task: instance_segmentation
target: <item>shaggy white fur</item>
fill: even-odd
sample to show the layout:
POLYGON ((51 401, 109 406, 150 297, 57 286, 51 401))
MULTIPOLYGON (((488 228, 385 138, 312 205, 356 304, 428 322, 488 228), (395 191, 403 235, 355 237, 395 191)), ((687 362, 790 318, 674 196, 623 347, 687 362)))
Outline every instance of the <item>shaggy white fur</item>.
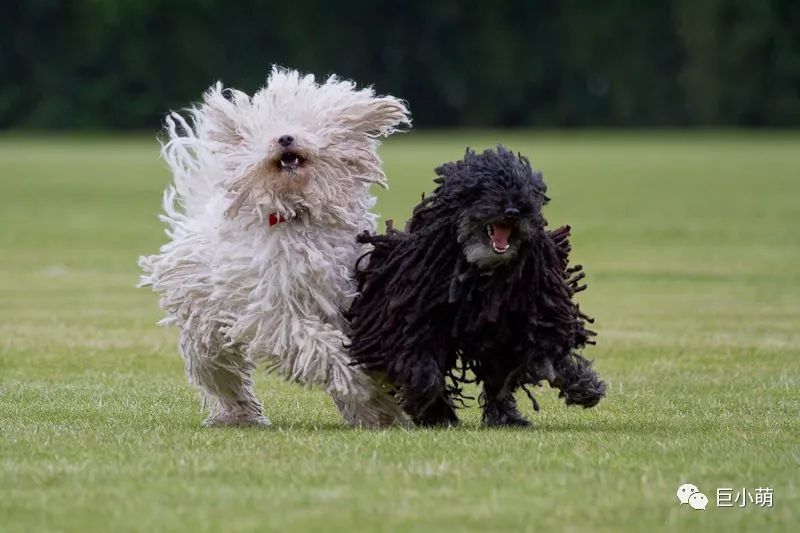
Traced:
POLYGON ((371 88, 357 89, 353 83, 332 76, 323 83, 295 71, 273 68, 265 87, 252 96, 215 85, 204 94, 202 103, 188 111, 188 120, 173 112, 167 119, 167 139, 161 149, 175 182, 164 194, 164 220, 170 240, 156 255, 139 258, 144 273, 140 284, 161 293, 160 305, 168 314, 160 323, 180 327, 180 347, 190 380, 205 392, 209 414, 206 425, 270 424, 254 392, 252 377, 256 364, 262 362, 293 381, 325 387, 348 424, 375 427, 405 420, 392 398, 360 370, 350 366, 344 345, 347 341, 342 310, 348 307, 355 292, 353 268, 363 250, 354 237, 364 230, 374 231, 376 216, 370 212, 376 199, 369 193, 369 185, 386 183, 378 154, 378 137, 392 134, 398 126, 411 124, 405 103, 391 96, 376 96, 371 88))

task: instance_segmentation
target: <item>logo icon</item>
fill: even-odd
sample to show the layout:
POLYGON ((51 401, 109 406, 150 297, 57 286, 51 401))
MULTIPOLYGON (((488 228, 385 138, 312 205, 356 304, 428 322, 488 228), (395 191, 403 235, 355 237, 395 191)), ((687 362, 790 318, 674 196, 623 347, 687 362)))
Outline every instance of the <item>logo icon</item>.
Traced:
POLYGON ((707 506, 709 501, 706 495, 700 492, 696 492, 690 496, 688 502, 691 507, 696 510, 705 510, 707 506))
POLYGON ((695 510, 705 510, 708 504, 708 497, 702 493, 697 486, 687 483, 680 486, 677 490, 676 494, 680 505, 687 504, 695 510))

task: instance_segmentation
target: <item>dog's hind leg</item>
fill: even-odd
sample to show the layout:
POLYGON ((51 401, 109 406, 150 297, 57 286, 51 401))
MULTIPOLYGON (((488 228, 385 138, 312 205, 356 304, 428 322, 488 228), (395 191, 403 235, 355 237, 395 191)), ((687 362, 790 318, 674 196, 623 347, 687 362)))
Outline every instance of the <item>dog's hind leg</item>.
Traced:
POLYGON ((252 377, 255 369, 255 363, 239 349, 224 347, 221 334, 216 332, 203 339, 195 337, 196 333, 186 329, 182 333, 180 346, 185 360, 186 370, 191 382, 203 390, 205 394, 204 404, 210 413, 204 422, 204 426, 235 426, 248 425, 267 426, 271 423, 264 415, 262 405, 255 396, 252 377))
POLYGON ((440 426, 445 427, 456 426, 460 423, 451 399, 442 390, 441 392, 430 396, 426 396, 406 397, 403 403, 403 407, 411 416, 415 424, 425 427, 433 427, 440 426))
POLYGON ((425 363, 421 361, 416 365, 409 381, 401 386, 402 406, 416 424, 422 426, 453 426, 458 425, 459 421, 454 407, 445 387, 444 376, 435 360, 429 359, 425 363))
POLYGON ((499 368, 495 370, 483 378, 483 391, 481 396, 483 412, 482 421, 483 425, 488 427, 505 426, 529 426, 530 422, 519 412, 513 391, 517 388, 513 372, 501 372, 499 368))
POLYGON ((309 320, 305 320, 293 327, 293 339, 298 351, 288 360, 281 361, 277 365, 283 374, 288 374, 291 379, 309 385, 322 386, 331 397, 348 425, 374 428, 391 426, 396 424, 408 425, 407 419, 391 395, 377 382, 371 378, 361 369, 352 365, 345 346, 349 341, 343 333, 326 322, 309 320))
POLYGON ((360 370, 350 367, 351 377, 351 384, 344 388, 339 384, 330 383, 326 389, 343 418, 348 425, 367 428, 375 428, 390 427, 394 425, 409 426, 410 424, 408 420, 393 398, 374 381, 360 370))

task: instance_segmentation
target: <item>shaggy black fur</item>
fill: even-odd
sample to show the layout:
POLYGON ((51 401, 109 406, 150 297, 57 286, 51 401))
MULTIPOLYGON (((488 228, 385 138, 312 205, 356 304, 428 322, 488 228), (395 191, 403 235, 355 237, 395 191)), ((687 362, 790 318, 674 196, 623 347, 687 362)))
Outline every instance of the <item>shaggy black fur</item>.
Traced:
POLYGON ((404 233, 390 228, 384 236, 361 234, 358 241, 374 245, 367 267, 360 266, 358 276, 360 294, 351 308, 351 355, 355 363, 388 379, 396 388, 402 407, 420 425, 456 425, 455 402, 463 398, 462 387, 469 369, 483 386, 482 400, 484 425, 528 425, 528 421, 518 412, 513 393, 522 386, 538 411, 538 404, 526 387, 545 381, 559 390, 566 403, 592 407, 603 397, 605 386, 586 359, 575 353, 595 335, 584 326, 589 319, 571 298, 586 287, 578 284, 584 275, 580 266, 568 268, 569 226, 548 232, 541 208, 548 200, 541 173, 533 171, 528 160, 501 147, 478 154, 468 149, 463 160, 437 167, 436 189, 416 207, 404 233))

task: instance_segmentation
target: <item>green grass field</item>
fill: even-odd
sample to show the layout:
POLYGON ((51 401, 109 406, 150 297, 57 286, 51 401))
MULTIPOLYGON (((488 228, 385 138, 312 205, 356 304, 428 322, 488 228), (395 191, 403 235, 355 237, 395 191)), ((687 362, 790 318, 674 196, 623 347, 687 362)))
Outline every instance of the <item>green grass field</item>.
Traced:
POLYGON ((187 383, 176 347, 176 331, 157 328, 157 295, 137 288, 136 256, 155 251, 165 238, 156 216, 167 175, 154 138, 0 138, 0 531, 154 531, 356 530, 378 531, 552 530, 585 531, 797 530, 800 508, 800 133, 547 133, 467 132, 455 134, 412 133, 389 141, 382 149, 393 190, 381 193, 379 213, 404 221, 421 192, 429 190, 434 165, 461 156, 465 145, 483 149, 500 141, 531 156, 549 183, 548 220, 573 225, 574 259, 587 267, 589 288, 581 297, 582 307, 597 318, 598 346, 586 351, 609 384, 607 397, 595 410, 566 409, 549 389, 541 392, 542 412, 530 414, 536 426, 528 430, 484 430, 476 407, 463 411, 464 426, 452 430, 366 431, 344 428, 327 396, 262 375, 257 386, 274 426, 270 429, 201 429, 198 395, 187 383), (717 487, 774 489, 774 507, 716 508, 717 487), (676 487, 687 480, 699 486, 712 501, 704 512, 677 505, 676 487))

